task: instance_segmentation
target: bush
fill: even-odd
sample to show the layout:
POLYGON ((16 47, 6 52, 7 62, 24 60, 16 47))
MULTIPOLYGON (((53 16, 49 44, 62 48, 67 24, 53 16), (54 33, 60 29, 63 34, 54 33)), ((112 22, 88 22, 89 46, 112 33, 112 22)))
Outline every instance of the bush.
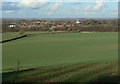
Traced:
POLYGON ((25 32, 22 28, 19 32, 20 35, 24 35, 25 32))

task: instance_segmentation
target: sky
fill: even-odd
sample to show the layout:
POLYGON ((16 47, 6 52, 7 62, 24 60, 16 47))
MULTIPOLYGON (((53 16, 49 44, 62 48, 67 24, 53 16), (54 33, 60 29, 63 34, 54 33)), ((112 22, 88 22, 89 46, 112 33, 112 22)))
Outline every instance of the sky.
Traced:
POLYGON ((84 1, 80 0, 74 1, 70 0, 68 1, 56 0, 52 1, 48 0, 41 1, 43 0, 19 0, 15 1, 5 0, 6 1, 2 2, 2 17, 5 18, 118 18, 118 3, 117 1, 109 0, 92 0, 84 1))

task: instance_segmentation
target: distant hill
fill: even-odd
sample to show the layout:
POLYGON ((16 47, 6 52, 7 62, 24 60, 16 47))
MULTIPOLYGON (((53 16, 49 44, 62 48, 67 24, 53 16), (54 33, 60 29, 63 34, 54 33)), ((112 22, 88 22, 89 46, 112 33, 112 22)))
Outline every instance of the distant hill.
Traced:
POLYGON ((4 21, 8 20, 6 21, 10 20, 9 21, 22 20, 86 20, 90 19, 101 20, 115 20, 119 18, 2 18, 3 22, 4 21))

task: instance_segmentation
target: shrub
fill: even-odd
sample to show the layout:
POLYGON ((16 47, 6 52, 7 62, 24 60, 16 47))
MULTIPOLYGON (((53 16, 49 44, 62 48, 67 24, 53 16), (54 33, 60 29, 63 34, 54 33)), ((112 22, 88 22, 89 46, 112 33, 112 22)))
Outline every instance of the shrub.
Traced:
POLYGON ((25 32, 24 29, 22 29, 19 31, 19 35, 24 35, 25 32))

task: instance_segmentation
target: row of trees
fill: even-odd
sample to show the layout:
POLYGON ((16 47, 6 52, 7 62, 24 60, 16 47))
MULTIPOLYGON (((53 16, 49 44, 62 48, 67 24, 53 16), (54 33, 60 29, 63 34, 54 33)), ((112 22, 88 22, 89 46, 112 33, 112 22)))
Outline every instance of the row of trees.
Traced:
POLYGON ((119 28, 117 27, 112 28, 114 27, 77 27, 79 28, 71 27, 67 27, 65 28, 57 28, 52 30, 55 31, 76 31, 77 32, 88 31, 93 32, 91 31, 100 32, 118 32, 119 28))

